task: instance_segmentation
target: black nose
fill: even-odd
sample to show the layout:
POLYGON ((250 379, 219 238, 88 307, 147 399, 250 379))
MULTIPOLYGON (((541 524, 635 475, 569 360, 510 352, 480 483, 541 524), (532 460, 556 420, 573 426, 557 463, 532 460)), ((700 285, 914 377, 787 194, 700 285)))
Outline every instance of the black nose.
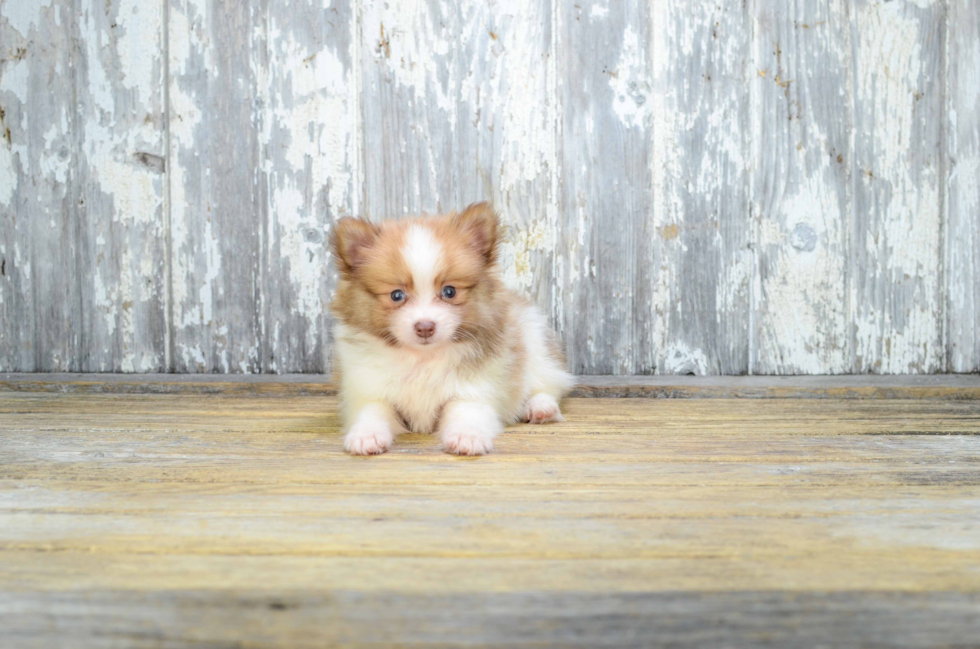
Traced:
POLYGON ((414 326, 416 334, 422 338, 430 338, 435 332, 436 324, 431 321, 418 321, 414 326))

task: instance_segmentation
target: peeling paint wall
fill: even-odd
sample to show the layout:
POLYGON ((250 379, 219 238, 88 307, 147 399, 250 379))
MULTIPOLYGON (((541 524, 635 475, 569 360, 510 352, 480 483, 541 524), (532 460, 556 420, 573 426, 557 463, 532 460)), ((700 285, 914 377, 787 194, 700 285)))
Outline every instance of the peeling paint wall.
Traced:
POLYGON ((459 0, 0 0, 0 371, 231 372, 329 372, 331 365, 329 301, 336 281, 327 250, 330 228, 341 216, 389 217, 454 209, 475 200, 494 200, 506 225, 501 264, 507 283, 541 305, 567 345, 570 368, 581 373, 742 374, 972 372, 980 367, 980 6, 970 0, 749 0, 743 3, 657 1, 459 0))

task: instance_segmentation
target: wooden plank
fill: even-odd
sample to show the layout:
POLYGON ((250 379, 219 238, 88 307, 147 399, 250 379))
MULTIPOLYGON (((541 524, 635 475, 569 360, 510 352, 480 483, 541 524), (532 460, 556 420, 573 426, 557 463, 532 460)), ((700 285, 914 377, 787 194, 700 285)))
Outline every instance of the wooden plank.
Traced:
POLYGON ((536 302, 554 323, 556 316, 555 266, 558 246, 559 213, 557 203, 558 156, 557 147, 557 86, 553 21, 554 6, 550 0, 511 0, 495 3, 463 3, 460 7, 457 65, 459 84, 457 131, 460 169, 459 190, 461 204, 490 199, 498 210, 505 226, 505 240, 501 248, 501 267, 506 284, 536 302))
POLYGON ((500 497, 522 497, 525 489, 588 489, 596 481, 618 489, 685 488, 743 490, 757 487, 823 489, 849 499, 861 488, 945 486, 970 489, 980 486, 980 477, 970 463, 980 444, 977 402, 750 400, 671 401, 590 399, 565 401, 568 423, 552 429, 521 424, 500 440, 499 449, 484 462, 468 463, 442 453, 431 435, 403 435, 392 453, 373 463, 358 463, 341 453, 336 399, 320 397, 225 398, 216 396, 120 396, 4 394, 2 404, 4 456, 1 462, 3 480, 41 480, 76 485, 101 481, 134 483, 131 489, 182 489, 181 484, 221 486, 224 493, 268 481, 294 489, 314 490, 341 485, 405 485, 419 479, 431 487, 497 485, 500 497), (793 470, 771 471, 773 462, 791 466, 793 470), (180 430, 181 444, 173 443, 174 430, 180 430), (421 466, 435 473, 420 478, 421 466), (852 468, 842 472, 839 463, 846 462, 852 468), (259 464, 263 475, 249 473, 259 464), (595 444, 600 431, 604 444, 595 444))
MULTIPOLYGON (((902 594, 936 595, 958 592, 976 597, 975 583, 952 573, 965 564, 964 557, 922 553, 916 558, 933 565, 911 565, 899 556, 877 556, 864 552, 841 556, 829 573, 815 574, 809 561, 795 553, 782 561, 777 558, 729 554, 730 561, 696 561, 710 557, 668 557, 632 561, 611 559, 546 559, 445 557, 382 557, 239 554, 112 554, 72 551, 52 547, 48 550, 3 550, 1 555, 9 567, 2 592, 14 592, 25 598, 35 595, 51 601, 57 592, 93 593, 111 591, 134 598, 157 594, 176 594, 197 589, 210 593, 209 601, 219 605, 235 594, 359 595, 369 607, 371 598, 388 593, 423 597, 428 594, 462 595, 468 593, 537 593, 544 598, 577 592, 582 594, 649 593, 707 595, 711 593, 767 591, 781 594, 787 599, 821 593, 874 592, 899 598, 902 594)), ((775 623, 779 617, 777 608, 764 611, 775 623)), ((422 608, 416 610, 417 620, 422 621, 422 608)), ((213 623, 214 631, 225 625, 213 623)))
POLYGON ((163 53, 164 33, 162 0, 152 2, 85 0, 77 10, 78 38, 73 63, 77 76, 78 126, 77 192, 80 197, 77 208, 79 283, 82 317, 72 325, 80 340, 77 367, 84 371, 113 372, 154 372, 166 370, 166 256, 165 207, 164 66, 163 53))
MULTIPOLYGON (((980 603, 975 594, 951 593, 920 594, 867 592, 791 593, 768 591, 712 593, 639 593, 604 595, 584 593, 485 593, 442 595, 384 593, 367 597, 350 593, 329 594, 266 589, 242 592, 187 591, 131 595, 108 591, 0 595, 1 621, 16 646, 50 646, 64 639, 69 626, 74 647, 117 646, 120 642, 132 647, 233 645, 247 639, 249 646, 364 647, 417 645, 430 647, 473 646, 538 647, 551 644, 569 647, 656 647, 705 646, 797 648, 819 646, 850 648, 868 647, 970 646, 979 631, 975 609, 980 603), (111 639, 104 637, 105 628, 115 631, 111 639)), ((459 573, 445 577, 458 581, 459 573)))
POLYGON ((654 94, 650 99, 655 114, 653 160, 655 230, 638 236, 652 237, 660 250, 659 267, 656 255, 636 261, 654 266, 657 319, 637 319, 638 329, 654 329, 657 351, 657 372, 669 374, 745 374, 749 368, 749 320, 752 262, 748 185, 749 153, 749 96, 752 43, 751 17, 744 3, 711 4, 680 1, 653 3, 654 94))
POLYGON ((754 162, 756 166, 752 188, 752 206, 757 252, 754 292, 752 373, 766 374, 845 373, 851 369, 848 312, 848 227, 851 207, 850 180, 852 122, 851 41, 847 3, 840 0, 810 0, 794 3, 764 0, 755 4, 755 68, 752 73, 754 162))
POLYGON ((263 293, 265 352, 261 363, 265 372, 330 372, 331 350, 329 303, 335 282, 328 243, 330 226, 339 218, 354 215, 358 206, 358 85, 354 63, 356 26, 353 2, 295 3, 273 0, 268 8, 269 28, 265 125, 263 134, 264 164, 268 170, 268 225, 263 293))
POLYGON ((866 0, 854 4, 855 146, 852 167, 854 186, 854 218, 851 237, 851 275, 854 339, 852 372, 915 373, 942 371, 944 365, 941 231, 941 193, 943 162, 940 140, 943 105, 943 56, 945 13, 944 3, 882 2, 866 0))
POLYGON ((980 372, 980 184, 976 180, 980 175, 980 94, 976 91, 980 84, 980 6, 968 0, 952 0, 948 3, 946 73, 946 146, 949 163, 947 171, 946 274, 946 306, 948 339, 947 370, 954 372, 980 372))
MULTIPOLYGON (((972 400, 980 399, 980 375, 919 375, 885 376, 852 375, 848 376, 749 376, 727 377, 655 376, 580 376, 571 397, 636 398, 690 398, 863 399, 972 400)), ((170 374, 166 375, 46 374, 0 374, 0 392, 53 392, 69 394, 216 394, 304 396, 309 395, 333 396, 337 391, 329 376, 301 374, 283 375, 226 375, 170 374)))
MULTIPOLYGON (((971 401, 938 400, 927 402, 913 399, 885 401, 832 399, 822 403, 802 399, 770 400, 717 399, 694 405, 682 400, 627 399, 618 405, 615 399, 572 399, 566 402, 581 420, 561 427, 562 435, 588 435, 604 422, 613 422, 615 429, 607 434, 672 435, 687 431, 690 439, 684 442, 695 448, 710 442, 710 435, 751 435, 754 420, 768 426, 770 434, 808 435, 914 433, 942 430, 964 434, 976 426, 975 416, 979 405, 971 401), (696 410, 698 429, 692 432, 688 424, 696 410), (803 429, 793 419, 805 415, 809 424, 803 429), (655 420, 657 427, 651 431, 649 424, 655 420), (616 408, 623 408, 623 414, 616 414, 616 408)), ((334 432, 337 399, 316 395, 306 396, 267 394, 242 399, 212 395, 183 395, 178 400, 165 395, 113 395, 21 393, 4 393, 0 411, 15 417, 0 425, 4 431, 31 431, 32 424, 16 418, 29 416, 47 423, 75 416, 72 426, 44 432, 60 438, 76 428, 80 435, 93 426, 108 440, 131 435, 136 438, 171 419, 195 430, 252 432, 258 434, 292 430, 306 434, 327 430, 334 432), (98 415, 107 411, 126 427, 106 430, 98 415), (221 414, 218 420, 206 420, 208 413, 221 414), (143 418, 145 426, 132 426, 143 418), (289 399, 277 406, 277 398, 289 399)), ((522 425, 515 429, 545 445, 552 429, 522 425)), ((421 446, 430 436, 409 436, 403 438, 421 446)), ((66 448, 88 441, 63 439, 66 448)))
POLYGON ((459 166, 456 135, 458 115, 457 104, 459 80, 455 52, 459 26, 456 4, 447 0, 409 0, 395 3, 378 0, 367 0, 360 5, 360 52, 363 154, 363 214, 376 220, 421 212, 446 212, 460 207, 459 166))
POLYGON ((262 370, 261 273, 263 234, 266 230, 267 200, 262 174, 259 137, 262 127, 257 73, 265 54, 264 16, 259 1, 223 3, 204 0, 168 0, 169 70, 169 127, 171 171, 170 189, 173 356, 172 369, 181 372, 253 372, 262 370))
POLYGON ((587 374, 643 374, 655 371, 655 345, 649 324, 654 313, 651 274, 655 263, 652 222, 651 133, 651 77, 649 52, 650 20, 648 3, 630 1, 605 5, 562 4, 558 17, 562 115, 561 132, 562 191, 560 195, 562 222, 559 245, 564 254, 559 267, 561 292, 556 311, 564 318, 560 327, 566 340, 569 365, 573 372, 587 374))
MULTIPOLYGON (((549 521, 599 519, 602 526, 626 519, 691 521, 730 516, 768 519, 766 526, 779 520, 827 517, 844 503, 857 504, 863 513, 878 514, 894 504, 895 492, 892 485, 834 485, 831 499, 824 484, 794 485, 791 500, 772 489, 761 490, 753 485, 732 487, 732 501, 719 502, 712 485, 664 485, 658 499, 643 499, 642 487, 609 485, 600 490, 574 484, 546 508, 538 501, 555 490, 550 486, 525 485, 520 489, 501 489, 495 504, 480 500, 482 485, 460 484, 448 491, 444 485, 415 485, 408 493, 390 494, 391 484, 372 483, 339 485, 283 483, 267 484, 259 491, 254 484, 237 482, 195 483, 192 489, 176 482, 128 481, 123 489, 107 490, 104 482, 94 476, 84 480, 60 480, 47 477, 3 481, 0 503, 5 515, 60 515, 70 511, 70 516, 173 516, 173 499, 180 500, 184 516, 215 516, 220 525, 238 525, 243 518, 256 516, 276 518, 349 516, 357 527, 382 516, 397 526, 416 516, 433 519, 450 515, 465 520, 500 519, 506 526, 540 517, 549 521), (351 511, 349 502, 370 497, 378 501, 369 509, 351 511), (626 499, 637 509, 627 514, 610 510, 626 499), (474 508, 452 512, 461 500, 473 500, 474 508), (19 496, 15 486, 31 496, 26 500, 19 496), (425 512, 418 511, 423 501, 429 509, 425 512)), ((949 501, 963 506, 978 493, 976 486, 905 485, 901 506, 896 512, 897 518, 908 518, 922 511, 943 509, 949 501)), ((263 455, 282 442, 280 436, 266 435, 263 455)), ((207 541, 212 548, 220 541, 212 530, 207 541)), ((259 435, 248 435, 249 447, 254 450, 259 435)), ((50 531, 52 527, 46 519, 41 526, 50 531)), ((289 452, 299 451, 298 447, 287 445, 289 452)), ((204 555, 203 546, 191 552, 204 555)))
POLYGON ((73 3, 63 0, 6 0, 0 4, 0 369, 27 371, 79 371, 80 341, 72 324, 80 318, 79 286, 75 280, 81 271, 76 260, 76 221, 78 194, 74 186, 77 130, 74 91, 77 80, 72 64, 74 18, 73 3))
MULTIPOLYGON (((513 437, 505 438, 495 459, 470 468, 450 463, 431 436, 400 439, 397 449, 376 464, 361 468, 329 453, 340 448, 341 435, 332 433, 317 450, 310 444, 288 444, 286 451, 257 453, 262 472, 216 453, 191 460, 172 453, 146 451, 146 458, 159 460, 159 466, 134 465, 132 452, 115 450, 127 440, 51 453, 42 461, 25 459, 23 451, 3 462, 3 481, 70 483, 85 481, 122 486, 153 481, 170 492, 194 490, 207 485, 244 496, 270 482, 318 495, 341 489, 352 482, 375 487, 381 492, 349 499, 358 506, 370 506, 365 500, 383 498, 398 490, 414 490, 417 480, 442 489, 462 489, 475 484, 494 487, 493 493, 505 501, 514 490, 549 494, 570 484, 599 485, 628 493, 627 500, 648 497, 650 489, 669 495, 679 488, 699 487, 743 493, 755 489, 792 491, 802 484, 827 490, 829 499, 874 487, 901 491, 929 487, 971 491, 953 509, 968 519, 980 479, 969 463, 975 461, 976 445, 945 444, 972 454, 958 466, 949 466, 951 455, 926 463, 916 462, 911 451, 886 469, 887 454, 847 464, 849 473, 843 475, 839 459, 798 465, 801 454, 784 454, 792 466, 776 471, 769 462, 729 461, 725 455, 703 458, 683 456, 684 466, 662 456, 638 463, 631 459, 661 440, 632 444, 618 454, 596 454, 591 462, 581 456, 589 441, 579 438, 569 451, 542 465, 527 459, 556 445, 552 438, 530 446, 513 437), (97 472, 77 466, 87 453, 111 459, 97 472), (425 460, 432 473, 425 473, 416 463, 425 460), (306 451, 311 457, 297 458, 298 451, 306 451), (506 468, 516 461, 521 469, 506 468)), ((105 552, 247 553, 283 553, 291 541, 268 533, 268 526, 283 528, 284 535, 298 525, 255 515, 253 523, 267 527, 261 533, 246 535, 239 522, 214 522, 215 537, 179 540, 177 532, 167 534, 163 528, 174 523, 174 516, 161 515, 162 521, 143 520, 151 539, 127 522, 114 522, 111 527, 120 530, 118 537, 100 536, 105 552)), ((432 533, 417 521, 411 526, 391 525, 380 531, 387 536, 366 538, 364 525, 347 520, 344 532, 318 528, 317 535, 292 540, 302 546, 296 553, 330 557, 338 552, 352 556, 408 555, 435 558, 441 551, 433 535, 446 533, 442 521, 432 533)), ((497 522, 508 538, 497 543, 466 536, 467 556, 502 556, 517 548, 537 559, 541 552, 560 559, 588 558, 587 539, 595 540, 587 524, 561 527, 541 522, 535 535, 555 545, 549 549, 510 528, 510 523, 497 522), (572 531, 584 539, 560 541, 572 531)), ((6 518, 9 532, 0 549, 90 550, 91 539, 66 536, 70 526, 85 530, 86 520, 64 515, 61 527, 41 524, 36 517, 6 518), (51 537, 40 538, 49 529, 51 537)), ((778 520, 757 521, 747 533, 736 521, 725 520, 711 525, 711 530, 691 529, 684 532, 704 546, 714 534, 743 540, 750 533, 761 543, 782 543, 783 534, 826 534, 808 515, 804 522, 791 524, 778 520)), ((635 547, 605 549, 597 559, 660 558, 658 550, 637 556, 635 547)), ((898 534, 922 517, 911 514, 892 524, 881 523, 883 532, 898 534)), ((670 535, 672 531, 659 523, 634 523, 636 534, 670 535)), ((594 526, 609 535, 619 519, 634 518, 623 511, 594 526)), ((977 538, 974 526, 950 536, 952 541, 974 544, 977 538)), ((832 517, 844 529, 859 529, 861 520, 842 515, 832 517)), ((935 529, 950 521, 944 513, 918 521, 935 529)), ((210 444, 220 437, 234 438, 235 430, 224 430, 213 433, 210 444)), ((977 438, 975 421, 971 433, 953 436, 977 438)), ((458 499, 447 510, 468 506, 458 499)), ((137 485, 128 488, 142 494, 148 490, 137 485)), ((687 557, 697 559, 695 547, 687 557)), ((307 435, 318 433, 310 425, 307 435)), ((682 551, 672 548, 670 557, 682 551)))
POLYGON ((430 435, 408 435, 384 456, 364 459, 342 454, 335 397, 110 396, 3 393, 0 398, 0 625, 13 646, 80 645, 173 646, 248 643, 258 646, 406 643, 515 645, 648 646, 655 642, 760 646, 968 645, 980 630, 980 526, 973 515, 980 492, 980 407, 977 402, 748 400, 664 401, 617 399, 566 400, 566 422, 550 426, 515 425, 500 439, 499 452, 477 460, 439 453, 430 435))
MULTIPOLYGON (((740 512, 742 519, 721 509, 697 509, 689 516, 646 511, 624 513, 622 500, 594 503, 585 508, 589 515, 546 515, 541 493, 516 502, 506 495, 494 509, 477 506, 469 515, 456 514, 467 501, 435 502, 424 496, 401 502, 402 508, 373 506, 371 515, 351 516, 339 502, 326 510, 296 504, 301 497, 283 493, 270 500, 277 513, 227 506, 250 497, 248 491, 223 499, 182 492, 155 495, 142 490, 128 498, 160 503, 165 498, 188 508, 188 512, 132 506, 121 510, 111 504, 83 508, 64 503, 52 508, 0 512, 5 527, 0 552, 90 552, 106 556, 135 554, 220 556, 240 554, 319 557, 505 560, 541 561, 603 560, 636 563, 669 559, 714 563, 723 573, 726 554, 741 555, 789 575, 786 559, 804 560, 808 552, 821 563, 831 564, 833 554, 844 554, 843 562, 852 565, 872 554, 866 548, 852 549, 854 543, 877 546, 878 565, 891 571, 904 557, 908 562, 933 561, 932 567, 914 566, 876 578, 865 569, 851 581, 855 588, 893 587, 897 577, 930 583, 927 589, 978 586, 977 575, 949 576, 940 573, 953 569, 968 570, 968 561, 980 559, 980 531, 974 523, 954 528, 955 517, 965 515, 976 500, 976 489, 970 498, 882 502, 856 513, 835 511, 848 505, 828 487, 829 495, 814 508, 823 511, 740 512), (894 548, 872 539, 894 535, 906 538, 894 548), (931 543, 923 529, 943 530, 944 539, 931 543), (689 545, 679 547, 673 538, 686 537, 689 545), (943 513, 927 513, 929 505, 940 507, 943 513), (796 544, 792 539, 815 538, 796 544)), ((350 507, 362 508, 387 499, 395 488, 412 489, 410 482, 370 494, 339 494, 350 507)), ((560 509, 570 509, 579 502, 563 496, 553 498, 560 509)), ((685 502, 688 494, 659 486, 667 497, 685 502)), ((337 501, 325 485, 310 495, 337 501)), ((828 585, 832 580, 818 575, 807 578, 813 584, 828 585)), ((779 588, 770 577, 754 588, 779 588)), ((508 493, 509 488, 494 484, 494 492, 508 493)), ((625 498, 643 498, 636 490, 625 498)), ((97 493, 89 501, 105 501, 97 493)), ((831 578, 839 583, 845 576, 838 574, 831 578)), ((463 491, 479 500, 479 494, 463 491)))
POLYGON ((970 376, 933 375, 867 376, 858 375, 842 376, 829 376, 689 377, 685 376, 641 377, 618 377, 592 376, 580 377, 570 396, 576 397, 637 398, 758 398, 877 399, 980 399, 980 377, 970 376))
MULTIPOLYGON (((197 590, 210 592, 210 601, 220 605, 230 593, 320 595, 356 594, 368 600, 384 594, 406 593, 420 597, 436 596, 452 583, 451 595, 502 593, 535 593, 553 597, 577 592, 584 595, 662 593, 681 598, 686 593, 704 597, 718 592, 749 593, 755 590, 780 593, 788 599, 827 592, 839 595, 864 592, 841 572, 854 567, 863 578, 871 571, 843 560, 833 575, 817 575, 813 588, 785 588, 811 572, 806 565, 785 563, 779 577, 794 580, 781 583, 765 572, 766 562, 744 555, 741 562, 731 561, 726 588, 706 589, 707 584, 722 585, 714 565, 670 558, 648 561, 584 560, 493 560, 444 557, 436 560, 410 557, 334 557, 239 555, 145 555, 117 554, 111 562, 102 553, 3 551, 7 566, 5 589, 27 599, 33 590, 52 600, 56 591, 88 593, 111 590, 134 598, 156 594, 176 594, 197 590), (357 590, 330 589, 330 584, 358 584, 357 590), (220 575, 222 587, 215 582, 215 574, 220 575), (757 589, 745 588, 749 580, 757 589)), ((883 586, 878 594, 899 598, 904 594, 935 595, 954 592, 958 579, 936 579, 934 591, 915 589, 898 579, 922 571, 922 566, 903 565, 886 565, 899 570, 899 574, 884 572, 873 582, 883 586)), ((975 597, 975 590, 967 587, 959 592, 975 597)))

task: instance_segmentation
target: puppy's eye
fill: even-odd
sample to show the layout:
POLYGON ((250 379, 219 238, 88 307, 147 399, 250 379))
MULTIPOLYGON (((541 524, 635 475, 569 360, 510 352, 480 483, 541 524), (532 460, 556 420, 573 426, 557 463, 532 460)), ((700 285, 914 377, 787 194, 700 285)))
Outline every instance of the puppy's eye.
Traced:
POLYGON ((392 300, 397 303, 403 301, 406 296, 402 290, 395 290, 391 292, 390 296, 392 300))
POLYGON ((446 299, 451 299, 455 297, 456 293, 456 289, 451 286, 445 286, 442 291, 442 296, 446 299))

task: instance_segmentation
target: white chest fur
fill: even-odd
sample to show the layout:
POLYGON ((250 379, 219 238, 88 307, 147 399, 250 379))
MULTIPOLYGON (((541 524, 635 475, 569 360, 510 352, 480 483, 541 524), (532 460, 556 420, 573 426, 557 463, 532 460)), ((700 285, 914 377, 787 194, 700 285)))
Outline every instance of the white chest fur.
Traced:
POLYGON ((446 347, 432 352, 409 350, 385 345, 361 333, 353 332, 341 323, 336 330, 337 356, 341 371, 341 386, 345 409, 356 410, 371 402, 380 401, 392 406, 405 421, 408 428, 416 432, 432 432, 442 409, 447 402, 457 400, 480 400, 493 406, 499 411, 507 405, 500 403, 501 396, 497 387, 502 369, 496 367, 497 363, 484 364, 477 372, 464 360, 468 349, 460 346, 446 347))

